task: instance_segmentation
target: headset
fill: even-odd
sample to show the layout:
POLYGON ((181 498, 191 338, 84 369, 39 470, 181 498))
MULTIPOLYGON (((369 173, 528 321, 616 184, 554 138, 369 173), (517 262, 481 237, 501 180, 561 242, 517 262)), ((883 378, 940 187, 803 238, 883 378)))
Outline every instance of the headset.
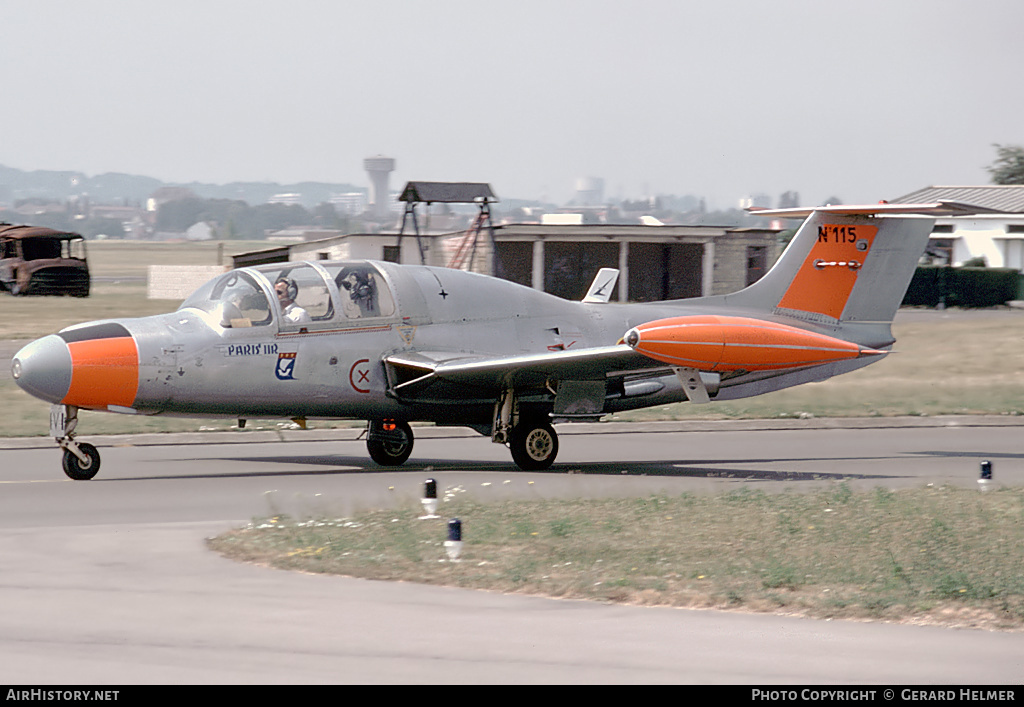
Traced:
POLYGON ((293 279, 285 277, 279 277, 274 284, 276 290, 278 283, 285 283, 287 290, 287 298, 292 301, 296 300, 298 293, 298 286, 293 279))
POLYGON ((350 299, 354 301, 367 300, 369 305, 374 292, 374 283, 371 281, 369 273, 361 272, 357 270, 353 270, 339 277, 341 287, 348 291, 350 299))

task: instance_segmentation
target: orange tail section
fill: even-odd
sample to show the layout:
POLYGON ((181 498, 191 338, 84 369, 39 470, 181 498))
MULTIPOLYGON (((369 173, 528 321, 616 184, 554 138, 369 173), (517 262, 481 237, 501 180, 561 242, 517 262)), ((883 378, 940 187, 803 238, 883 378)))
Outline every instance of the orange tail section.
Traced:
MULTIPOLYGON (((833 326, 849 323, 865 323, 887 326, 892 320, 904 296, 934 224, 934 219, 904 213, 890 216, 884 204, 873 207, 823 207, 810 213, 779 260, 763 278, 746 289, 723 297, 724 303, 752 310, 833 326)), ((929 213, 933 205, 919 205, 912 213, 929 213)))
POLYGON ((856 283, 858 275, 870 253, 878 228, 872 225, 849 225, 826 223, 817 226, 818 236, 803 264, 779 302, 780 308, 823 314, 835 319, 840 319, 856 283))

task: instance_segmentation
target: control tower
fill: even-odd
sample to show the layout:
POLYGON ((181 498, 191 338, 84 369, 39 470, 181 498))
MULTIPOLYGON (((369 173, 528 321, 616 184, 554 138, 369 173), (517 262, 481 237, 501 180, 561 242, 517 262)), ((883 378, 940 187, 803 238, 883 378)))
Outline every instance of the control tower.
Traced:
POLYGON ((389 174, 395 169, 395 159, 382 156, 377 156, 364 159, 364 167, 368 174, 371 182, 370 199, 370 211, 377 219, 384 219, 388 213, 389 187, 389 174))

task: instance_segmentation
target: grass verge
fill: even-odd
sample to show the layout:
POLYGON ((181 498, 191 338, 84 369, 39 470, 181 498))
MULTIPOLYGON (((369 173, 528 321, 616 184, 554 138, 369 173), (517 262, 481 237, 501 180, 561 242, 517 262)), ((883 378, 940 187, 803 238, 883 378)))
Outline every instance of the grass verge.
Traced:
POLYGON ((717 495, 652 496, 647 498, 561 501, 513 501, 489 505, 463 500, 449 488, 442 514, 462 520, 464 546, 461 558, 453 563, 445 555, 446 519, 420 520, 421 508, 372 511, 343 519, 273 517, 209 540, 210 547, 231 558, 291 570, 618 603, 746 610, 823 618, 864 619, 1010 630, 1024 627, 1024 488, 983 492, 948 487, 860 492, 840 483, 823 492, 771 494, 746 490, 717 495))

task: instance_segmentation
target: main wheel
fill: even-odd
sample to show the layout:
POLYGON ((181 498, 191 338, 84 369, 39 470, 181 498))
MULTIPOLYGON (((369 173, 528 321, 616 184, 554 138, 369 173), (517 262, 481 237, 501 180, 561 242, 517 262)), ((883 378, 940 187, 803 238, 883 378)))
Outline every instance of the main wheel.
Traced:
POLYGON ((62 463, 63 469, 67 476, 74 480, 90 480, 98 473, 100 466, 100 456, 96 447, 88 443, 79 443, 78 447, 88 458, 88 462, 84 462, 68 449, 64 449, 62 463))
POLYGON ((414 438, 411 428, 407 423, 400 421, 370 421, 367 439, 367 449, 373 461, 382 466, 400 466, 410 457, 412 451, 414 438))
POLYGON ((510 449, 514 461, 521 469, 529 471, 538 471, 548 469, 553 463, 558 451, 558 442, 557 435, 553 427, 545 421, 523 421, 513 429, 510 440, 510 449))

